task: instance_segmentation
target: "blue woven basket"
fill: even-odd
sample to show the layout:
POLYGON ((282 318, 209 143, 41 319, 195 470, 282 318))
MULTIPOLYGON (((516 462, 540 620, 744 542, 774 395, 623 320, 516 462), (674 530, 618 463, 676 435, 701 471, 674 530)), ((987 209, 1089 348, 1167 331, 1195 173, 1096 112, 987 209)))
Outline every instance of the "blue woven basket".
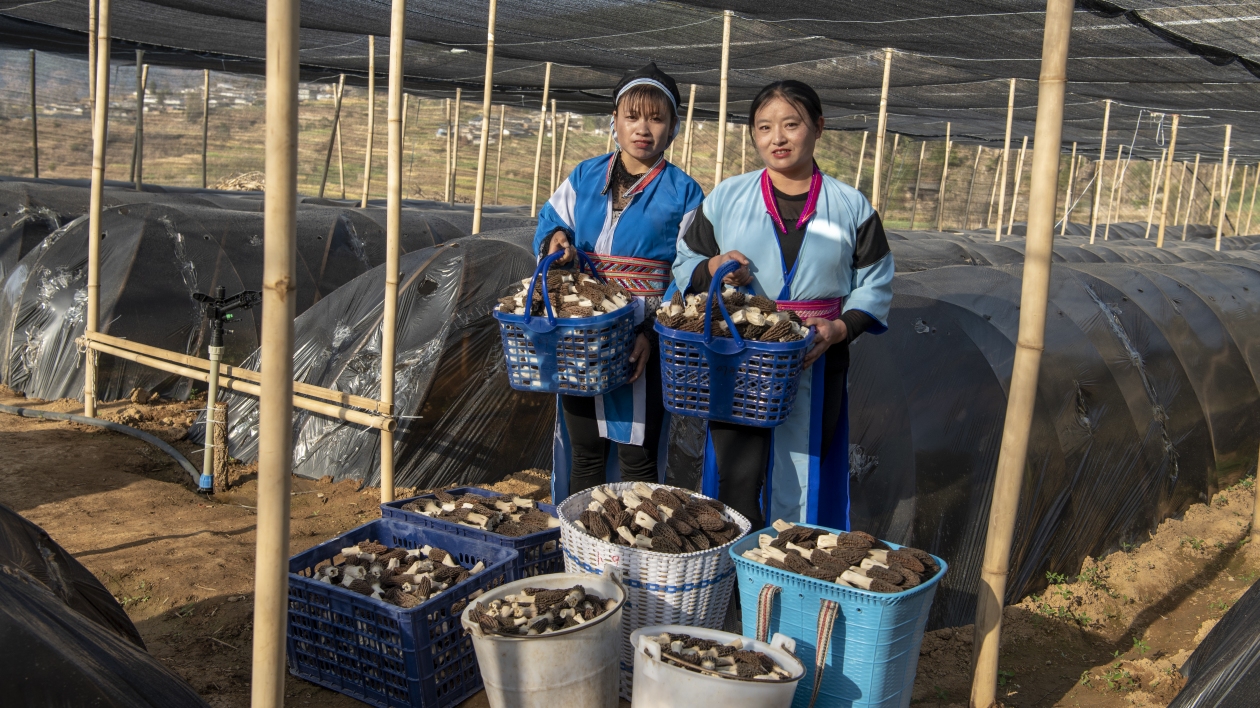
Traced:
MULTIPOLYGON (((772 527, 749 535, 729 548, 737 570, 744 634, 755 638, 759 628, 770 634, 779 632, 796 640, 796 653, 808 670, 798 687, 791 708, 905 708, 910 705, 922 638, 937 585, 947 570, 947 563, 933 555, 941 571, 918 586, 900 593, 879 593, 839 585, 780 570, 741 557, 745 551, 757 547, 759 534, 778 535, 772 527), (829 634, 824 629, 829 617, 835 622, 829 634), (821 636, 823 662, 817 661, 821 636)), ((825 527, 799 524, 838 533, 825 527)))
MULTIPOLYGON (((634 343, 634 307, 627 307, 612 313, 583 318, 556 318, 550 299, 546 294, 546 273, 562 253, 558 252, 545 257, 539 264, 531 280, 528 294, 541 287, 546 314, 535 318, 527 307, 524 315, 502 313, 496 308, 493 313, 500 326, 510 385, 517 390, 591 397, 604 394, 624 385, 632 370, 629 359, 634 343)), ((586 255, 578 250, 579 272, 583 266, 600 282, 605 282, 586 255)))
POLYGON ((795 400, 804 358, 812 344, 814 335, 812 327, 804 339, 794 342, 761 342, 745 340, 739 335, 718 292, 724 277, 740 267, 737 261, 728 261, 719 268, 712 281, 705 305, 705 324, 703 333, 693 333, 666 327, 658 321, 654 329, 659 332, 664 404, 671 413, 757 427, 774 427, 786 421, 791 413, 795 400), (715 301, 733 337, 714 337, 712 333, 712 308, 715 301))
POLYGON ((511 549, 408 524, 398 519, 381 519, 365 524, 289 559, 287 653, 290 673, 380 708, 444 708, 457 705, 483 688, 471 641, 461 628, 459 616, 471 595, 516 579, 511 577, 517 553, 511 549), (405 609, 311 578, 317 565, 338 555, 343 547, 373 539, 392 547, 416 548, 428 544, 450 552, 463 566, 470 567, 481 561, 487 568, 418 606, 405 609))
MULTIPOLYGON (((401 508, 405 505, 421 498, 432 498, 430 494, 382 504, 381 509, 383 518, 398 518, 415 525, 438 529, 445 532, 516 550, 519 555, 514 564, 513 577, 518 580, 539 575, 564 572, 564 559, 560 544, 561 530, 559 526, 519 537, 511 537, 432 517, 401 508)), ((447 490, 449 494, 457 497, 467 494, 490 496, 497 493, 474 487, 461 487, 447 490)), ((555 506, 536 502, 538 508, 554 517, 557 516, 555 506)))

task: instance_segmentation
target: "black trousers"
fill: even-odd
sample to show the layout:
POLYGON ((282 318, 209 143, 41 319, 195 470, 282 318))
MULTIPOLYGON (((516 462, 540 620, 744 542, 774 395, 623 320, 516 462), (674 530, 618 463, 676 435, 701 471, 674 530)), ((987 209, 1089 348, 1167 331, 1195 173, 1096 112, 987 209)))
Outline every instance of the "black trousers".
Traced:
MULTIPOLYGON (((754 531, 768 526, 761 512, 761 495, 768 467, 773 428, 762 428, 719 422, 710 422, 709 427, 719 473, 719 500, 730 506, 750 520, 754 531)), ((820 456, 826 458, 843 412, 842 405, 848 365, 847 343, 843 343, 828 349, 824 366, 825 387, 824 391, 821 450, 820 456)))
MULTIPOLYGON (((600 437, 594 399, 589 397, 561 396, 561 403, 572 452, 572 465, 570 475, 570 495, 607 482, 605 465, 608 454, 610 441, 600 437)), ((654 484, 657 480, 657 453, 664 415, 661 375, 658 353, 654 346, 643 374, 646 385, 646 406, 644 444, 640 446, 618 443, 618 459, 622 481, 641 481, 654 484)))

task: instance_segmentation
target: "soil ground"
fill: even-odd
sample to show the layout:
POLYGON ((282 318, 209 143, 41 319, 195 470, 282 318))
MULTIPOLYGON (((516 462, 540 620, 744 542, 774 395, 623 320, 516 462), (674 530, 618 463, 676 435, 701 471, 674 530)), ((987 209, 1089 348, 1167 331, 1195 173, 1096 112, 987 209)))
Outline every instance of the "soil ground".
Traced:
MULTIPOLYGON (((154 656, 184 678, 214 707, 247 707, 249 697, 256 470, 233 463, 229 476, 232 490, 209 498, 195 493, 188 474, 163 453, 136 439, 84 425, 0 415, 0 500, 45 529, 110 589, 132 618, 154 656)), ((1184 682, 1176 671, 1207 631, 1260 574, 1260 555, 1246 546, 1254 492, 1250 479, 1162 524, 1147 543, 1086 562, 1077 578, 1053 577, 1047 590, 1005 610, 1000 689, 1004 705, 1103 708, 1166 706, 1184 682)), ((378 516, 379 490, 354 485, 293 478, 290 553, 296 553, 378 516)), ((971 626, 931 631, 924 639, 913 705, 935 708, 965 706, 970 686, 971 626)), ((123 401, 101 405, 100 416, 156 433, 199 466, 199 450, 183 438, 197 404, 123 401)), ((289 676, 286 685, 286 705, 350 707, 361 703, 289 676)), ((541 471, 523 471, 495 486, 501 490, 545 500, 548 480, 541 471)), ((82 405, 74 401, 30 402, 0 387, 0 404, 78 413, 82 405)), ((465 702, 465 708, 487 706, 482 695, 465 702)))

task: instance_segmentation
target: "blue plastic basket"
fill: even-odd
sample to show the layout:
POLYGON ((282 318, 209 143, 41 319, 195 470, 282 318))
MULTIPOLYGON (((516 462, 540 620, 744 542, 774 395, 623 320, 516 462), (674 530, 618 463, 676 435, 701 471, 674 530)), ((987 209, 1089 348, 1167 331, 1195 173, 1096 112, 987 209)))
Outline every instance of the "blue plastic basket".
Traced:
MULTIPOLYGON (((519 555, 514 564, 513 578, 518 580, 539 575, 564 572, 564 561, 560 543, 561 529, 557 527, 519 537, 511 537, 432 517, 401 508, 407 504, 422 498, 433 498, 432 494, 381 504, 382 517, 397 518, 416 525, 438 529, 445 532, 516 550, 519 555)), ((474 494, 491 497, 495 492, 473 487, 461 487, 445 491, 452 495, 474 494)), ((536 503, 538 508, 554 517, 557 516, 554 505, 536 503)))
POLYGON ((459 615, 471 595, 516 579, 511 576, 517 554, 514 550, 412 525, 397 519, 378 519, 290 558, 287 650, 290 673, 380 708, 444 708, 456 705, 483 688, 471 642, 460 625, 459 615), (367 540, 376 540, 393 547, 415 548, 426 544, 447 550, 466 568, 482 561, 486 569, 416 607, 407 610, 337 586, 311 579, 317 565, 336 556, 342 548, 367 540))
MULTIPOLYGON (((629 359, 634 343, 634 308, 627 307, 614 313, 582 318, 556 318, 550 299, 546 294, 546 274, 552 263, 563 254, 559 252, 546 257, 539 264, 531 280, 528 292, 532 294, 537 286, 542 288, 546 316, 534 317, 528 307, 524 315, 501 313, 496 306, 493 316, 499 321, 510 385, 517 390, 591 397, 604 394, 624 385, 632 370, 629 359)), ((585 266, 600 283, 605 281, 585 253, 578 251, 579 271, 585 266)))
MULTIPOLYGON (((770 634, 779 632, 796 640, 796 654, 807 667, 806 677, 800 682, 791 707, 904 708, 910 705, 922 638, 937 585, 947 570, 947 563, 933 555, 941 570, 920 585, 900 593, 888 594, 852 588, 780 570, 743 558, 741 553, 758 546, 759 534, 778 535, 772 527, 749 535, 729 548, 736 567, 741 603, 744 635, 756 638, 759 625, 770 634), (825 658, 820 682, 817 657, 826 602, 834 603, 834 626, 824 644, 825 658), (768 622, 759 622, 759 604, 769 610, 768 622), (775 598, 760 604, 763 589, 775 598), (811 702, 817 683, 817 701, 811 702)), ((797 524, 839 533, 827 527, 797 524)))
POLYGON ((740 267, 737 261, 728 261, 719 268, 712 281, 705 305, 705 324, 703 333, 693 333, 667 327, 657 321, 654 329, 659 333, 664 405, 671 413, 757 427, 774 427, 786 421, 791 413, 796 397, 803 360, 814 339, 812 327, 804 339, 794 342, 761 342, 744 340, 736 330, 723 301, 717 294, 724 277, 740 267), (712 308, 715 301, 733 337, 714 337, 712 333, 712 308))

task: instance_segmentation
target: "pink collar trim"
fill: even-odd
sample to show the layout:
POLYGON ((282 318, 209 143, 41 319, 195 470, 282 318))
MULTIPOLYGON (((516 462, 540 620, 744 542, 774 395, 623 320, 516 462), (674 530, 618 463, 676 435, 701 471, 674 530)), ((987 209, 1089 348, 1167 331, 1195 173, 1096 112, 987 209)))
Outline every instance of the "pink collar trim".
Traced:
MULTIPOLYGON (((816 212, 817 204, 821 190, 822 182, 822 174, 815 161, 813 167, 808 195, 804 208, 796 224, 797 229, 802 228, 816 212)), ((767 170, 763 169, 760 184, 762 196, 767 212, 771 217, 779 231, 786 234, 787 230, 780 215, 772 183, 767 170)))

